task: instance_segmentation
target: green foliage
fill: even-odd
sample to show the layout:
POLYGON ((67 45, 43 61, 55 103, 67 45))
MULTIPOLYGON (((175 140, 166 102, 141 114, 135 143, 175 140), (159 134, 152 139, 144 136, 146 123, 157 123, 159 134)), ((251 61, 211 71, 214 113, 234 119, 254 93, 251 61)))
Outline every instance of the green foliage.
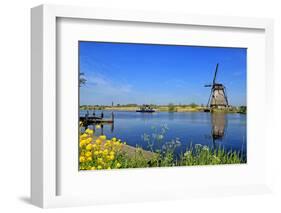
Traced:
POLYGON ((185 152, 181 159, 180 165, 186 166, 197 165, 207 165, 228 164, 234 164, 245 163, 237 152, 226 152, 224 149, 220 148, 213 150, 209 149, 207 146, 203 146, 199 144, 195 144, 195 148, 191 148, 185 152))
POLYGON ((167 125, 163 125, 158 128, 157 128, 154 126, 151 127, 153 133, 152 134, 148 134, 144 133, 142 136, 143 140, 146 142, 148 147, 151 152, 159 152, 159 150, 154 150, 155 145, 159 147, 163 145, 165 136, 168 129, 167 125))
POLYGON ((124 168, 143 168, 148 167, 148 161, 145 157, 143 153, 143 149, 137 147, 133 157, 130 157, 127 153, 123 153, 123 154, 119 156, 118 160, 121 164, 123 169, 124 168))
POLYGON ((194 103, 190 103, 192 104, 188 105, 192 108, 194 108, 198 107, 198 105, 194 103))
POLYGON ((168 106, 168 111, 171 112, 175 112, 176 110, 176 108, 173 103, 170 103, 168 106))
POLYGON ((158 167, 162 167, 185 166, 208 165, 231 164, 237 164, 246 163, 240 156, 238 152, 227 152, 223 149, 219 148, 216 150, 211 150, 206 146, 202 146, 198 144, 193 148, 187 149, 185 153, 181 154, 180 158, 175 158, 173 150, 168 150, 165 152, 156 153, 152 159, 146 159, 143 153, 143 149, 138 148, 133 158, 126 156, 126 154, 120 156, 118 160, 122 164, 122 168, 137 168, 158 167))
POLYGON ((247 107, 245 106, 240 106, 238 112, 241 113, 246 113, 247 111, 247 107))

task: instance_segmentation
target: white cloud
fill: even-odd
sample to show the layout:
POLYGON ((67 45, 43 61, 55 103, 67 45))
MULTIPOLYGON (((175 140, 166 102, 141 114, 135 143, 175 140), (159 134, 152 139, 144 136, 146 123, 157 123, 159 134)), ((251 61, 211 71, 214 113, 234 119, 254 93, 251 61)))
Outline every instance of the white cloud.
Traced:
POLYGON ((114 81, 113 81, 107 77, 104 76, 96 73, 95 75, 91 76, 85 76, 87 80, 86 84, 84 89, 89 90, 96 94, 98 93, 100 95, 111 95, 109 96, 118 95, 127 95, 132 92, 132 87, 130 84, 114 81))

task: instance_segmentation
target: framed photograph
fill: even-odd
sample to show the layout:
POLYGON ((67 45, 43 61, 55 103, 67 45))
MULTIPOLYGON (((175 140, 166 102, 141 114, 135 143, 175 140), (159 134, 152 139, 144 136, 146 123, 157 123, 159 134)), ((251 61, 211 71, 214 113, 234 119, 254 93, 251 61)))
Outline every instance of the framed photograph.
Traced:
POLYGON ((31 9, 32 19, 31 46, 32 58, 32 156, 31 193, 32 203, 41 207, 52 207, 124 202, 136 202, 148 200, 182 199, 189 197, 251 194, 270 192, 270 135, 273 113, 267 110, 275 101, 271 93, 273 89, 273 21, 268 19, 206 16, 199 16, 183 14, 165 14, 149 12, 44 5, 31 9))

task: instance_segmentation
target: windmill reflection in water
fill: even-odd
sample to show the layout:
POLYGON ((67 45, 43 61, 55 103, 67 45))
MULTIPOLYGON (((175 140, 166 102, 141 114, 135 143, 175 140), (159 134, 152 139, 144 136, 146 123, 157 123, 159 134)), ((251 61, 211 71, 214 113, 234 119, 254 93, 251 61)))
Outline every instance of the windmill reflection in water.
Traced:
POLYGON ((226 114, 224 113, 211 113, 211 122, 212 124, 211 135, 214 148, 216 148, 217 142, 222 141, 225 135, 227 127, 226 114))

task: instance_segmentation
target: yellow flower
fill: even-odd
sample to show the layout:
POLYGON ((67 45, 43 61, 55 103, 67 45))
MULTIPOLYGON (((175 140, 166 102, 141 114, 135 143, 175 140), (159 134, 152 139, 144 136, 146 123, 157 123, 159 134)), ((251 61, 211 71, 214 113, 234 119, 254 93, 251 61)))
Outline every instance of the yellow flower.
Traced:
POLYGON ((106 147, 110 147, 111 143, 110 139, 109 141, 108 139, 104 145, 106 147))
POLYGON ((85 154, 86 157, 89 157, 93 154, 89 151, 87 151, 85 154))
MULTIPOLYGON (((121 140, 114 137, 110 139, 107 139, 106 135, 95 136, 94 131, 90 129, 86 129, 85 132, 80 134, 80 139, 79 143, 80 149, 80 153, 79 160, 80 164, 79 168, 82 170, 110 169, 117 168, 122 168, 122 163, 117 161, 119 153, 123 144, 126 144, 126 142, 122 142, 121 140)), ((96 128, 99 128, 98 124, 96 128)))
POLYGON ((96 142, 98 145, 101 145, 102 141, 99 139, 97 139, 96 142))
POLYGON ((125 145, 126 145, 126 142, 122 143, 125 145))
POLYGON ((88 156, 86 160, 89 161, 87 162, 92 161, 92 157, 90 156, 89 158, 88 156))
POLYGON ((85 162, 85 157, 84 156, 80 156, 79 162, 80 161, 81 162, 85 162))
POLYGON ((95 127, 96 129, 100 129, 102 127, 100 125, 96 125, 95 127))
POLYGON ((86 140, 86 144, 87 144, 91 143, 92 139, 93 138, 89 138, 87 139, 86 140))
POLYGON ((93 145, 89 144, 86 146, 86 150, 90 150, 88 151, 92 150, 92 146, 93 145))
POLYGON ((86 129, 85 133, 90 134, 88 135, 93 135, 94 131, 90 129, 86 129))
POLYGON ((83 133, 80 137, 80 139, 85 139, 89 136, 88 135, 84 133, 84 135, 83 133))
POLYGON ((106 149, 104 150, 103 151, 103 155, 107 155, 108 154, 108 150, 106 149))
POLYGON ((85 144, 84 141, 80 141, 79 145, 81 149, 85 144))
POLYGON ((106 140, 106 136, 104 135, 102 135, 98 137, 102 140, 106 140))

